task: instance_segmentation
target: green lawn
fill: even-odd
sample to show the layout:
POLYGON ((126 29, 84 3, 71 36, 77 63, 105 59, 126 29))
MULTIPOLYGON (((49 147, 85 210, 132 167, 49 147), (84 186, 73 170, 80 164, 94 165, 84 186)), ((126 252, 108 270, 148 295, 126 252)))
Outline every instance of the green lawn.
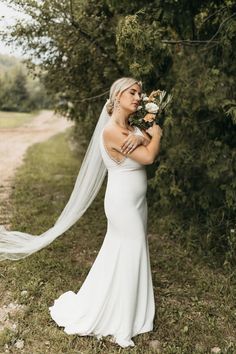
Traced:
POLYGON ((0 111, 0 129, 5 128, 16 128, 24 124, 29 122, 36 114, 35 112, 31 113, 10 112, 6 112, 0 111))
MULTIPOLYGON (((210 353, 213 347, 221 347, 221 353, 232 354, 236 352, 235 338, 236 308, 235 310, 236 289, 233 283, 233 273, 227 273, 208 264, 197 256, 188 254, 183 248, 165 235, 161 235, 149 225, 150 238, 149 236, 151 260, 156 302, 156 314, 154 331, 133 338, 137 346, 125 350, 105 340, 99 341, 91 337, 67 336, 50 318, 48 308, 59 295, 68 290, 78 291, 96 257, 102 243, 106 229, 106 221, 103 208, 104 185, 95 201, 79 222, 47 248, 23 260, 15 262, 4 261, 0 265, 1 282, 0 287, 1 295, 10 292, 10 301, 15 301, 26 306, 24 314, 17 314, 18 326, 17 331, 5 330, 0 337, 0 352, 4 354, 4 345, 8 344, 10 353, 20 352, 13 345, 19 339, 23 339, 25 344, 23 352, 29 354, 85 354, 140 353, 144 354, 153 353, 149 346, 149 340, 159 339, 162 348, 160 353, 171 354, 210 353), (24 290, 28 291, 26 296, 20 293, 24 290)), ((59 215, 69 196, 78 171, 81 157, 79 153, 71 152, 69 147, 70 132, 59 135, 45 143, 33 146, 28 152, 23 166, 18 170, 14 192, 11 199, 13 207, 12 228, 33 233, 41 233, 51 226, 59 215)))

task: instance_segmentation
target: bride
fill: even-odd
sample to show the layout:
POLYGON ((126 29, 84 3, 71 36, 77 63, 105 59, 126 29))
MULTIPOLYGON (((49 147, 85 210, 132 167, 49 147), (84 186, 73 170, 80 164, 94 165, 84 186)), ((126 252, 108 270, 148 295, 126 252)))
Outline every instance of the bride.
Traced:
POLYGON ((141 93, 141 88, 139 83, 133 79, 123 78, 116 81, 111 87, 108 105, 108 112, 112 115, 100 134, 100 148, 103 160, 108 170, 108 179, 104 203, 107 220, 107 231, 102 246, 92 267, 82 286, 77 294, 69 291, 61 295, 50 309, 51 316, 59 326, 65 327, 65 332, 71 334, 104 336, 112 335, 113 341, 124 347, 135 345, 131 339, 135 335, 153 330, 154 306, 154 300, 147 240, 146 225, 147 219, 146 190, 146 174, 144 166, 153 162, 159 150, 161 133, 161 129, 156 125, 151 129, 152 137, 151 141, 146 144, 147 135, 136 128, 132 128, 128 122, 129 115, 135 112, 139 104, 141 93), (126 139, 123 135, 131 132, 137 134, 137 138, 131 143, 133 137, 126 139), (137 147, 141 142, 145 143, 137 147))
POLYGON ((129 116, 137 110, 141 96, 141 83, 132 78, 122 78, 115 81, 111 87, 109 100, 104 106, 78 175, 74 189, 68 202, 54 226, 41 235, 37 236, 15 231, 7 231, 4 227, 0 227, 0 259, 18 259, 23 258, 43 248, 64 232, 80 218, 96 196, 108 171, 108 177, 104 203, 107 220, 107 231, 101 248, 83 284, 77 293, 68 291, 60 296, 49 309, 51 316, 58 326, 64 327, 66 333, 71 334, 96 336, 98 339, 110 335, 112 342, 116 343, 122 347, 135 346, 131 338, 141 333, 152 331, 155 308, 147 235, 147 208, 146 193, 147 183, 145 165, 152 164, 160 150, 161 128, 155 124, 147 130, 148 134, 129 124, 129 116))

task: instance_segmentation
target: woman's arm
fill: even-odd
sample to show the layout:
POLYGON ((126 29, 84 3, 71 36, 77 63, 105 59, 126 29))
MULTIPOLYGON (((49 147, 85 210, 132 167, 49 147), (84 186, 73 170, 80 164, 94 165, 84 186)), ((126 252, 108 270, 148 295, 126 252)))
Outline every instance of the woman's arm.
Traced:
MULTIPOLYGON (((159 152, 160 148, 160 142, 162 131, 160 127, 155 124, 154 123, 153 127, 149 128, 152 135, 151 139, 147 146, 141 145, 137 147, 131 152, 129 153, 129 157, 144 165, 152 164, 159 152)), ((127 156, 127 154, 121 151, 120 145, 121 147, 125 140, 123 134, 119 131, 113 127, 111 128, 106 128, 104 131, 104 139, 106 143, 111 149, 115 150, 120 153, 124 156, 127 156)))
POLYGON ((132 152, 134 150, 140 145, 142 145, 146 146, 149 144, 150 140, 143 136, 131 133, 128 136, 124 141, 121 146, 121 150, 124 154, 128 154, 132 152))
POLYGON ((152 127, 151 127, 147 130, 148 134, 146 132, 144 133, 148 136, 152 136, 147 146, 141 146, 139 147, 130 154, 129 155, 130 157, 139 162, 146 165, 152 164, 155 160, 160 151, 160 143, 162 135, 162 130, 159 125, 158 126, 155 122, 152 127), (143 151, 144 148, 147 151, 143 151))

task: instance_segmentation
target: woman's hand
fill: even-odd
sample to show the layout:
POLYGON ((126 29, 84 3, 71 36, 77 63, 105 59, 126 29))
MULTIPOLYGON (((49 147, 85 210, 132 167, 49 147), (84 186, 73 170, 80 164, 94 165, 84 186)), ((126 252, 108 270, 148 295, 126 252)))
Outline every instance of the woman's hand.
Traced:
POLYGON ((138 146, 142 144, 145 144, 146 139, 143 137, 139 135, 136 135, 132 133, 130 133, 126 139, 121 147, 121 152, 125 154, 129 154, 130 153, 138 146))
POLYGON ((161 138, 163 134, 162 131, 162 130, 159 125, 158 125, 154 122, 152 126, 147 129, 146 131, 152 138, 154 134, 155 135, 159 135, 161 138))

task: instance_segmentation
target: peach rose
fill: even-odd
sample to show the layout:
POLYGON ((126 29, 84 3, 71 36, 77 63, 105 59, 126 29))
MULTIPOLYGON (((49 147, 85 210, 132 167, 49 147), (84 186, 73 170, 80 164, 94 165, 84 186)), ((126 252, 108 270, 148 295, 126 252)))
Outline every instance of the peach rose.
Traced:
POLYGON ((143 120, 144 118, 144 121, 149 122, 153 122, 154 118, 155 120, 155 115, 156 114, 148 113, 144 116, 143 120))

